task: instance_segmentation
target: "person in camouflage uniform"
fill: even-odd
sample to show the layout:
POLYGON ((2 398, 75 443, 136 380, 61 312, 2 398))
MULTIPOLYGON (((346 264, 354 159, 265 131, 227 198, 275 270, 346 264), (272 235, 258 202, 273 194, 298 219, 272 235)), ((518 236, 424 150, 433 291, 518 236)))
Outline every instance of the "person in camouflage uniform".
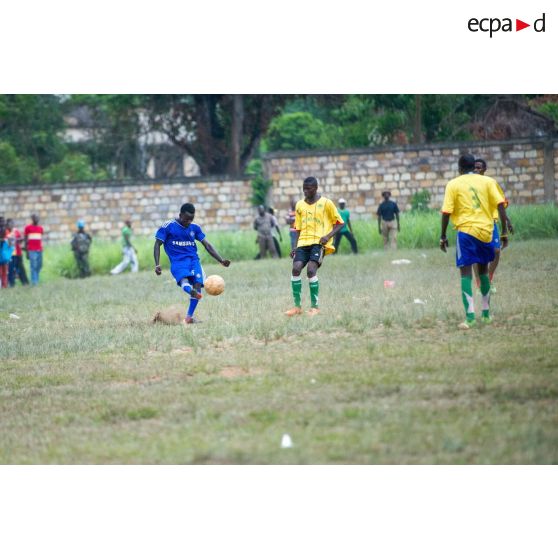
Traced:
POLYGON ((71 247, 75 257, 80 277, 82 278, 90 276, 91 274, 88 260, 90 247, 92 242, 92 238, 85 230, 85 223, 81 220, 77 222, 78 231, 72 236, 71 247))

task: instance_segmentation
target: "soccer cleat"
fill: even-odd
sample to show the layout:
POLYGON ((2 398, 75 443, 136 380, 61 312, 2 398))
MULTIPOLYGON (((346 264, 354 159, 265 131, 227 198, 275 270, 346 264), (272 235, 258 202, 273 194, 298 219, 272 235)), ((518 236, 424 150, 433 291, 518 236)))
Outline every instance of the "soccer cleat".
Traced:
POLYGON ((192 290, 190 294, 190 297, 195 299, 199 300, 202 298, 202 294, 199 292, 193 289, 192 290))
POLYGON ((465 322, 461 323, 458 325, 458 329, 463 330, 468 330, 474 328, 476 325, 476 320, 466 320, 465 322))
POLYGON ((314 307, 307 311, 307 315, 310 316, 314 316, 319 314, 320 312, 319 308, 314 307))
POLYGON ((493 320, 491 316, 482 316, 481 320, 483 324, 489 325, 490 324, 494 321, 493 320))
POLYGON ((303 312, 301 308, 299 307, 294 307, 289 310, 283 313, 287 316, 290 317, 303 314, 303 312))
POLYGON ((183 324, 185 325, 196 324, 201 323, 201 320, 199 320, 193 317, 188 316, 183 320, 183 324))

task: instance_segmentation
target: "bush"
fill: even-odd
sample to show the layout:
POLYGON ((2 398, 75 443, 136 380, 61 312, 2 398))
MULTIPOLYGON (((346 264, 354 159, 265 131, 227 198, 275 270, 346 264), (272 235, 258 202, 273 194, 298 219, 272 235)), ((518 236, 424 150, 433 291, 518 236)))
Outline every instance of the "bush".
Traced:
POLYGON ((324 148, 329 146, 327 131, 327 126, 319 119, 307 112, 295 112, 281 115, 275 118, 271 124, 267 136, 267 144, 269 149, 273 151, 278 150, 299 150, 324 148))
POLYGON ((266 205, 267 197, 269 191, 272 185, 272 181, 265 178, 263 174, 263 166, 260 159, 253 159, 247 167, 247 173, 255 175, 251 182, 252 190, 251 202, 253 206, 266 205))
POLYGON ((419 211, 419 212, 430 211, 429 205, 431 197, 430 191, 423 189, 422 191, 414 193, 411 200, 412 211, 416 212, 419 211))
POLYGON ((100 171, 96 172, 92 169, 89 157, 85 154, 69 153, 58 163, 51 165, 42 172, 42 181, 47 183, 70 182, 79 182, 103 180, 108 177, 105 171, 100 171))

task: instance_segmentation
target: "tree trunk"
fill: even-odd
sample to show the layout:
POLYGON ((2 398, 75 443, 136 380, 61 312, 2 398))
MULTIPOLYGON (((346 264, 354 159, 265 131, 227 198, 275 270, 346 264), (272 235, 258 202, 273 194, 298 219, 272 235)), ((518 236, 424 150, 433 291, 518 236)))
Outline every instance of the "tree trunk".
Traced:
POLYGON ((413 143, 420 144, 424 142, 424 138, 422 128, 422 96, 417 94, 415 97, 414 124, 413 122, 413 143))
POLYGON ((227 171, 230 176, 237 176, 241 174, 241 156, 243 135, 244 113, 244 100, 242 95, 232 95, 232 114, 231 133, 230 137, 231 143, 230 152, 227 171))

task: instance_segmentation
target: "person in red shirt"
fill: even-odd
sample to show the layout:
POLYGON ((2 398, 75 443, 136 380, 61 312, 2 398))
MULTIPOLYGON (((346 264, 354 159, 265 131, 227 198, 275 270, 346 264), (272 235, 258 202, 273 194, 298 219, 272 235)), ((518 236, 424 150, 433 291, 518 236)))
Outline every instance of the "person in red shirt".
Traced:
POLYGON ((11 258, 12 250, 7 238, 6 223, 4 217, 0 215, 0 288, 7 288, 8 284, 7 278, 8 272, 8 265, 11 258))
POLYGON ((43 259, 43 247, 42 240, 44 232, 43 227, 39 225, 39 216, 36 214, 31 215, 32 223, 26 226, 24 230, 24 234, 25 242, 24 249, 30 262, 31 278, 31 284, 34 286, 38 284, 39 280, 39 275, 42 267, 43 259))
POLYGON ((16 277, 20 280, 22 285, 27 285, 29 283, 24 265, 22 255, 22 245, 23 239, 21 231, 14 226, 13 219, 8 219, 7 222, 8 238, 10 242, 14 247, 14 250, 8 271, 8 282, 10 287, 15 287, 16 277))

